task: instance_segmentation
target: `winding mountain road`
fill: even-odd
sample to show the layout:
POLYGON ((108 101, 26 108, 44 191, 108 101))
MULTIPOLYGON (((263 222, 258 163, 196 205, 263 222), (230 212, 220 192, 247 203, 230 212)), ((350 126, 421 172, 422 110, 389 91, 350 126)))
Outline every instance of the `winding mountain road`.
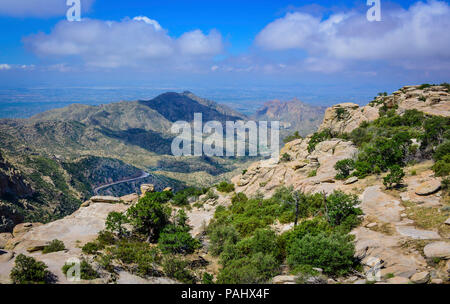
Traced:
POLYGON ((107 188, 113 185, 139 180, 147 177, 151 175, 143 170, 141 176, 133 178, 129 178, 114 182, 97 187, 94 190, 94 194, 97 195, 99 191, 105 188, 107 188))

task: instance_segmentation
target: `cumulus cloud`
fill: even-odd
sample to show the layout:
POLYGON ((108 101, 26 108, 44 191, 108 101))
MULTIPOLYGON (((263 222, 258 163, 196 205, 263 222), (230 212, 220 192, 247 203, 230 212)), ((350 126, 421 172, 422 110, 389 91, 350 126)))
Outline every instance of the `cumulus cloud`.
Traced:
MULTIPOLYGON (((65 16, 69 6, 66 5, 66 0, 0 0, 0 15, 3 15, 15 17, 44 17, 65 16)), ((89 10, 94 2, 94 0, 81 0, 81 8, 84 13, 89 10)))
POLYGON ((133 18, 133 20, 137 21, 141 21, 151 25, 155 28, 156 31, 162 30, 162 28, 159 23, 155 20, 153 20, 145 16, 138 16, 133 18))
POLYGON ((307 54, 304 61, 305 67, 314 70, 327 70, 327 66, 336 71, 342 68, 346 65, 360 61, 381 61, 402 66, 409 69, 422 68, 431 62, 435 68, 447 69, 450 62, 450 14, 450 7, 447 2, 438 1, 416 2, 407 10, 399 8, 388 10, 382 10, 382 22, 368 22, 365 12, 352 11, 343 13, 335 13, 326 19, 303 12, 289 13, 267 25, 256 37, 256 43, 261 49, 275 51, 300 50, 307 54))
POLYGON ((212 55, 220 53, 223 49, 222 38, 219 32, 215 30, 210 31, 209 35, 204 35, 199 29, 194 31, 185 33, 179 38, 177 42, 182 53, 190 55, 212 55))
POLYGON ((8 64, 0 64, 0 70, 10 70, 11 68, 12 67, 8 64))
POLYGON ((144 16, 140 16, 133 19, 125 19, 119 22, 86 19, 81 22, 74 22, 60 21, 49 34, 41 33, 24 38, 25 46, 38 55, 45 57, 73 57, 80 58, 89 66, 112 68, 127 66, 137 66, 182 67, 187 67, 191 68, 194 63, 208 60, 223 50, 222 38, 219 32, 212 30, 208 35, 198 30, 186 33, 178 38, 170 36, 156 21, 144 16))

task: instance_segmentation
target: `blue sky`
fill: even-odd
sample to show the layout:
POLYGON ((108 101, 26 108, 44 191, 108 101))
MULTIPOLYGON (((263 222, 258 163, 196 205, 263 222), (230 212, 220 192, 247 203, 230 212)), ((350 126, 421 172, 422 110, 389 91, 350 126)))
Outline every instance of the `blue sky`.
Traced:
POLYGON ((65 18, 67 7, 64 0, 1 0, 0 5, 0 88, 10 88, 100 86, 124 87, 143 86, 153 90, 162 88, 189 89, 230 103, 244 94, 250 100, 267 100, 277 96, 281 99, 296 97, 315 103, 330 104, 337 100, 361 102, 380 91, 394 90, 403 85, 427 82, 438 83, 450 80, 450 12, 449 1, 381 1, 382 22, 370 22, 366 20, 367 0, 339 1, 269 1, 237 0, 196 1, 82 0, 82 22, 68 22, 65 18))

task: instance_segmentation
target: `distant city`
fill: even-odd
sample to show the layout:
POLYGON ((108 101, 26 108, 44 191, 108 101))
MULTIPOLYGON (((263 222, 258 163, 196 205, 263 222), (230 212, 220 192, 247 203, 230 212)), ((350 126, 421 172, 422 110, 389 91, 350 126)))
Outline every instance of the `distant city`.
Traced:
MULTIPOLYGON (((275 99, 286 101, 296 98, 313 105, 328 106, 341 102, 353 102, 359 104, 366 104, 378 93, 372 89, 363 89, 357 88, 350 90, 344 95, 340 96, 336 94, 335 88, 329 86, 329 89, 310 87, 303 88, 299 87, 278 88, 258 87, 246 89, 228 87, 217 89, 204 88, 160 87, 156 88, 146 87, 41 87, 15 88, 0 88, 0 118, 27 118, 47 110, 64 107, 71 104, 76 103, 91 105, 97 105, 120 101, 147 100, 151 99, 158 95, 169 91, 180 92, 187 90, 205 98, 227 105, 244 114, 252 114, 267 101, 275 99)), ((394 86, 392 90, 398 89, 394 86)))

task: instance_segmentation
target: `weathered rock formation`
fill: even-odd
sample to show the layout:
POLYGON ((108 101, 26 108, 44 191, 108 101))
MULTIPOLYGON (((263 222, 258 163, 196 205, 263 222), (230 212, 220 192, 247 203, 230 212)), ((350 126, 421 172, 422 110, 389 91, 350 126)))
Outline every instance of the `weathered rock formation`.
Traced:
POLYGON ((291 160, 287 162, 283 162, 274 159, 264 160, 251 165, 243 175, 237 176, 232 179, 236 186, 236 191, 251 196, 259 192, 268 197, 272 195, 276 189, 282 186, 293 186, 296 190, 300 189, 306 192, 323 192, 330 193, 344 182, 335 180, 336 171, 334 167, 337 161, 348 158, 352 158, 357 152, 357 148, 352 143, 339 139, 333 139, 319 143, 313 152, 308 152, 308 146, 309 138, 305 139, 300 139, 287 143, 280 153, 282 154, 286 153, 290 155, 291 160))
POLYGON ((450 115, 450 95, 447 87, 443 86, 406 86, 390 95, 376 97, 372 102, 365 106, 361 107, 353 103, 344 103, 336 105, 327 109, 325 115, 323 122, 319 127, 319 131, 329 129, 335 133, 348 133, 355 129, 363 122, 369 122, 379 118, 379 110, 383 107, 386 109, 395 109, 397 113, 402 113, 406 110, 415 109, 428 114, 449 117, 450 115))

